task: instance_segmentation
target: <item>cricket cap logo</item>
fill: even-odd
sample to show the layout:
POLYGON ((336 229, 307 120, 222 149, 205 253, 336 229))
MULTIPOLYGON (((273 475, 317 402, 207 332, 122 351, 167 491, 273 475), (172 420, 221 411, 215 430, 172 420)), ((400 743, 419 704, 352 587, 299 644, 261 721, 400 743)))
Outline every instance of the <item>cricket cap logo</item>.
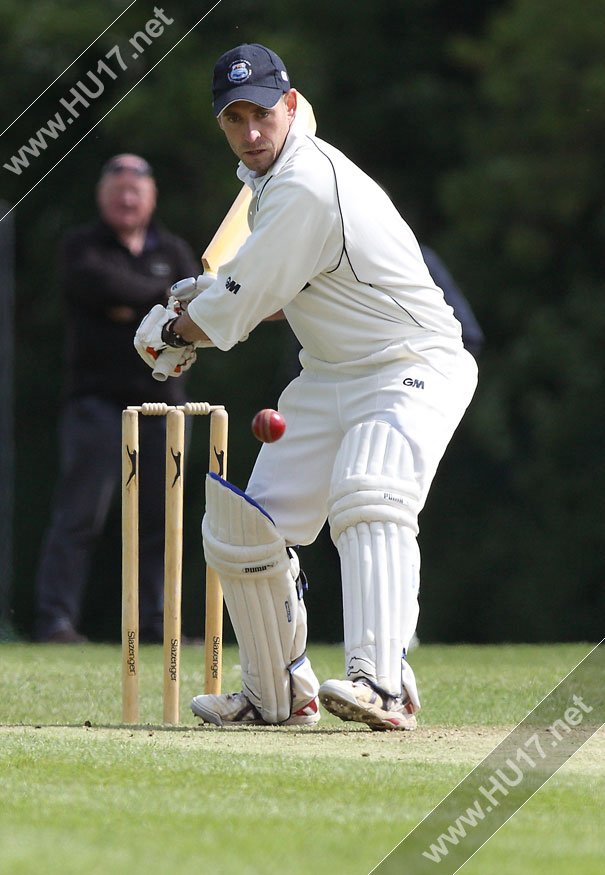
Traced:
POLYGON ((252 74, 252 69, 250 64, 247 60, 239 59, 232 63, 228 72, 227 77, 230 82, 234 84, 239 84, 248 80, 252 74))

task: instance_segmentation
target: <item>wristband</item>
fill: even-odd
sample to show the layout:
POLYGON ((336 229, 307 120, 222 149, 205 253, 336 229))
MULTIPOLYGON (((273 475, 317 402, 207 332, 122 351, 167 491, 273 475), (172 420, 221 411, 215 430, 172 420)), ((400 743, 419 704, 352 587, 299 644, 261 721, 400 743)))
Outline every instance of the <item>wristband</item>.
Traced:
POLYGON ((180 317, 176 316, 175 318, 165 323, 162 328, 161 333, 161 340, 168 346, 174 348, 182 348, 192 345, 174 331, 174 323, 180 317))

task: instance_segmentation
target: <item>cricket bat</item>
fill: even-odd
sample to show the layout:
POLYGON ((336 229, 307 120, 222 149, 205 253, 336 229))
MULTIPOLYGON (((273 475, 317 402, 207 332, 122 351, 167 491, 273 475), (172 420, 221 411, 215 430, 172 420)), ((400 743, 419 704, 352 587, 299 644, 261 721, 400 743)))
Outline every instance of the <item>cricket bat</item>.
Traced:
MULTIPOLYGON (((202 264, 205 272, 217 273, 219 267, 235 255, 250 233, 248 222, 248 210, 251 200, 252 193, 249 187, 244 185, 234 201, 202 255, 202 264)), ((297 118, 302 117, 304 126, 308 132, 314 134, 316 130, 316 122, 312 107, 300 92, 297 92, 297 118)))

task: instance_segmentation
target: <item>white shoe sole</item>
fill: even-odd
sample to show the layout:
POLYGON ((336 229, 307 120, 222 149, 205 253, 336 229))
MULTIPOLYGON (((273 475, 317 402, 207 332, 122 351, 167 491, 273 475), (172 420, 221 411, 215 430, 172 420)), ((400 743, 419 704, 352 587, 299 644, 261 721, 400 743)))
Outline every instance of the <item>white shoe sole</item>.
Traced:
POLYGON ((317 714, 309 715, 298 715, 294 714, 283 723, 277 725, 290 726, 312 726, 317 724, 321 718, 319 711, 317 714))
POLYGON ((418 725, 414 715, 404 714, 399 711, 387 711, 369 703, 360 703, 352 693, 338 685, 327 682, 320 687, 319 698, 322 705, 332 714, 344 721, 349 721, 365 723, 374 731, 389 731, 393 730, 414 731, 418 725))
POLYGON ((223 720, 221 716, 215 711, 204 707, 198 700, 196 696, 192 701, 190 707, 194 714, 205 722, 219 727, 230 726, 259 726, 266 725, 262 719, 230 720, 223 720))
POLYGON ((318 710, 316 714, 306 715, 300 715, 294 714, 281 724, 270 724, 261 719, 231 720, 223 720, 221 716, 215 711, 204 707, 199 701, 199 697, 195 697, 192 701, 190 707, 194 714, 205 722, 219 727, 230 726, 268 726, 272 725, 293 726, 309 726, 316 725, 320 719, 320 714, 318 710))

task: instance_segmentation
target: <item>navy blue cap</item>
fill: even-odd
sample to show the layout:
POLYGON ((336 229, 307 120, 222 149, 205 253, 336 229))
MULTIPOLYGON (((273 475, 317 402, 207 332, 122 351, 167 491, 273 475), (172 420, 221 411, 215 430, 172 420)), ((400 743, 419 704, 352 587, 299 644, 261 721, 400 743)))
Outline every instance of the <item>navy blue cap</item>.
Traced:
POLYGON ((272 108, 284 93, 290 90, 290 81, 285 65, 279 56, 271 50, 259 44, 245 44, 234 48, 223 54, 215 64, 213 79, 213 104, 216 117, 233 101, 246 100, 266 108, 272 108))

